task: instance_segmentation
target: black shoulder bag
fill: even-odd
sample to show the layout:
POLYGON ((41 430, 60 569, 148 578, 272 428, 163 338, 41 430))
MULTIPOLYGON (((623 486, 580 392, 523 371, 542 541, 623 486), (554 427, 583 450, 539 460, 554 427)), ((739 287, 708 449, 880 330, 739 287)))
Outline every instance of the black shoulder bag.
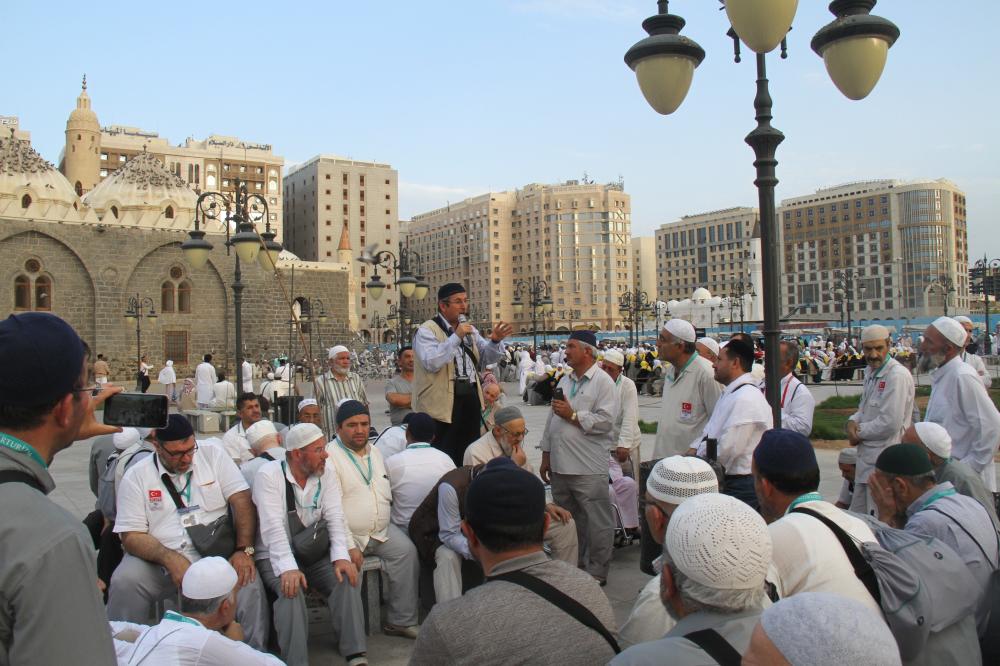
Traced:
POLYGON ((705 629, 687 634, 683 637, 694 643, 721 666, 739 666, 742 658, 740 654, 723 636, 713 629, 705 629))
MULTIPOLYGON (((286 493, 286 506, 291 548, 297 563, 303 568, 311 566, 320 561, 329 554, 330 543, 328 527, 325 520, 321 517, 307 528, 297 514, 293 487, 283 473, 286 493)), ((286 467, 282 462, 282 471, 286 467)))
POLYGON ((44 494, 44 490, 40 482, 32 475, 26 472, 10 469, 0 471, 0 484, 6 483, 19 482, 29 486, 44 494))
MULTIPOLYGON (((185 528, 196 551, 203 557, 217 556, 227 559, 236 551, 236 537, 232 519, 230 513, 231 509, 227 506, 227 512, 207 525, 186 525, 185 528)), ((178 510, 186 508, 184 503, 168 474, 164 472, 160 477, 163 484, 178 510)), ((159 469, 158 462, 154 456, 154 465, 159 469)))
MULTIPOLYGON (((454 368, 454 393, 455 397, 460 398, 468 397, 476 394, 476 383, 470 376, 464 379, 458 373, 458 364, 453 362, 454 368)), ((478 373, 478 361, 468 346, 460 341, 460 347, 472 362, 474 372, 478 373)), ((450 333, 441 322, 437 316, 432 320, 446 335, 450 335, 450 333)))

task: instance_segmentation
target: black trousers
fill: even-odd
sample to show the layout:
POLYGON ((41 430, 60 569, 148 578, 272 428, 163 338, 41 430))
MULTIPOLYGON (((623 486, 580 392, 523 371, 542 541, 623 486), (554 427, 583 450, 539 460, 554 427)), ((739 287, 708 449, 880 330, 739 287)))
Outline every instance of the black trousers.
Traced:
POLYGON ((473 392, 470 396, 455 397, 452 409, 452 422, 435 421, 436 428, 433 446, 447 454, 451 457, 457 467, 462 466, 465 449, 481 436, 481 406, 477 392, 473 392))

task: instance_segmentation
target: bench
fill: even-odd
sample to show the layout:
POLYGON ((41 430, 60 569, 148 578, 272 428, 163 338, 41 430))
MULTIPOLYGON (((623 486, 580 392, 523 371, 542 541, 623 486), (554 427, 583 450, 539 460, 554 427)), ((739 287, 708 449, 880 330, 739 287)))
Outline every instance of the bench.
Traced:
MULTIPOLYGON (((369 556, 364 558, 362 569, 360 573, 362 577, 361 592, 366 631, 366 636, 375 633, 382 633, 383 627, 381 620, 381 572, 383 568, 383 561, 376 556, 369 556)), ((321 635, 327 633, 330 627, 329 611, 326 605, 326 599, 309 587, 305 594, 308 618, 310 626, 310 635, 321 635)))
POLYGON ((220 417, 219 413, 207 410, 184 410, 183 415, 188 418, 196 432, 205 433, 215 433, 220 432, 220 417))

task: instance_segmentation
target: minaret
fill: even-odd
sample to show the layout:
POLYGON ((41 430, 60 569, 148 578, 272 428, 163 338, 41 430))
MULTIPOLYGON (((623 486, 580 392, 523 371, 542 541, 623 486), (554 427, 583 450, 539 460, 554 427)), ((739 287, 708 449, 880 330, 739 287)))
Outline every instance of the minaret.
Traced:
POLYGON ((352 262, 353 260, 348 227, 346 222, 342 226, 342 231, 337 251, 338 262, 343 264, 347 267, 348 281, 348 318, 350 330, 355 331, 359 330, 359 319, 358 310, 356 306, 356 291, 357 283, 352 262))
POLYGON ((70 113, 66 126, 66 142, 61 170, 80 196, 93 189, 100 180, 100 147, 101 129, 96 115, 91 108, 91 101, 87 93, 86 77, 84 74, 81 92, 77 99, 77 107, 70 113))

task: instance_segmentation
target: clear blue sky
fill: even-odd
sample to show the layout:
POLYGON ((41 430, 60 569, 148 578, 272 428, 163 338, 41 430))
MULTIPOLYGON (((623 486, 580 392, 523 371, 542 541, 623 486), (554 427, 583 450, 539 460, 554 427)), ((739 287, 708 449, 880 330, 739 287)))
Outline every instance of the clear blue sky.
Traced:
MULTIPOLYGON (((646 234, 679 216, 738 205, 756 205, 751 152, 742 139, 753 126, 753 58, 733 64, 726 17, 715 0, 673 0, 669 8, 687 19, 686 33, 708 52, 685 103, 673 116, 661 117, 648 107, 622 57, 631 44, 644 36, 640 21, 657 10, 655 0, 494 0, 387 2, 333 0, 321 3, 61 2, 13 3, 4 10, 7 26, 0 50, 5 65, 0 76, 0 114, 18 115, 40 153, 55 163, 63 143, 64 124, 86 71, 94 108, 103 124, 127 124, 154 130, 175 143, 216 132, 272 144, 289 165, 321 152, 389 162, 399 171, 401 218, 484 191, 588 176, 602 183, 623 177, 632 201, 634 235, 646 234)), ((790 58, 770 62, 776 124, 787 136, 778 153, 779 199, 847 181, 880 178, 950 178, 967 192, 971 256, 1000 256, 1000 143, 997 120, 1000 4, 992 0, 881 0, 874 12, 893 20, 902 30, 880 83, 866 101, 850 102, 836 90, 807 42, 831 17, 824 1, 802 0, 789 40, 790 58)))

